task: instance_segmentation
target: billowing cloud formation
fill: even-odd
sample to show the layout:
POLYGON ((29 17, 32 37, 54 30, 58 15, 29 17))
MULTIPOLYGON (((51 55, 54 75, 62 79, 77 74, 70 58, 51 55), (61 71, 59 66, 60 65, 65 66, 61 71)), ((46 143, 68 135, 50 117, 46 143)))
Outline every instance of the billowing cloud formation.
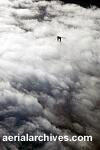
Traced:
MULTIPOLYGON (((0 137, 6 134, 7 135, 26 134, 24 133, 37 134, 49 133, 64 135, 66 134, 71 135, 92 135, 94 140, 92 143, 87 142, 67 143, 60 143, 52 142, 42 143, 34 144, 35 149, 42 150, 72 150, 73 148, 77 150, 95 150, 99 149, 100 129, 100 91, 99 93, 100 85, 100 14, 100 10, 95 8, 87 9, 74 5, 63 5, 59 2, 53 1, 49 2, 45 1, 20 0, 3 0, 0 4, 0 137), (62 42, 60 43, 55 40, 57 35, 63 36, 62 42)), ((1 150, 7 150, 8 148, 12 150, 22 150, 19 143, 2 143, 2 140, 0 144, 1 150)))

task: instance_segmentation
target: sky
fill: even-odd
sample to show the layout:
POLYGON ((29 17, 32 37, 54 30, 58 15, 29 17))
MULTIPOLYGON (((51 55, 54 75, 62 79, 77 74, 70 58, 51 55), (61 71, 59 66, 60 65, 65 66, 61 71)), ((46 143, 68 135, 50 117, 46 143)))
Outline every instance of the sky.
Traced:
POLYGON ((100 3, 99 0, 60 0, 63 1, 65 3, 72 3, 77 4, 84 7, 88 8, 92 6, 93 5, 97 6, 95 7, 100 7, 100 3))
MULTIPOLYGON (((25 0, 4 0, 0 2, 0 139, 1 139, 3 135, 12 135, 29 133, 30 134, 38 134, 49 133, 61 135, 92 135, 94 140, 93 142, 62 143, 58 142, 49 142, 40 144, 35 150, 73 150, 73 148, 76 150, 100 150, 100 90, 100 85, 100 9, 95 7, 88 8, 84 8, 75 4, 63 4, 57 1, 45 1, 25 0), (56 39, 57 36, 62 36, 62 42, 58 42, 56 39)), ((12 150, 19 150, 19 143, 12 143, 8 142, 4 143, 0 140, 0 146, 4 150, 8 150, 9 147, 12 150)))

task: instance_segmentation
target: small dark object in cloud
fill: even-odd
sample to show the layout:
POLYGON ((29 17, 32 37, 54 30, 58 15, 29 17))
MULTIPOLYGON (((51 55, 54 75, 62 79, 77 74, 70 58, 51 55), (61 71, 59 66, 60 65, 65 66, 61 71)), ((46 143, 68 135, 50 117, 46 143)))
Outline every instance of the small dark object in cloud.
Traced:
POLYGON ((63 37, 57 36, 57 41, 60 41, 61 43, 61 38, 63 37))
POLYGON ((65 40, 65 37, 57 36, 57 41, 61 42, 63 37, 65 40))

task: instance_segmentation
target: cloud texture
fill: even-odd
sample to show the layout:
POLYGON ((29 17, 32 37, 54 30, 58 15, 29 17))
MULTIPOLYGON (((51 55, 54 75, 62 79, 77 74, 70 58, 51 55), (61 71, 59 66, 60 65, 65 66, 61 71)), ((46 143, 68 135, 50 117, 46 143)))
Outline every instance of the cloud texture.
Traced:
MULTIPOLYGON (((100 9, 94 8, 86 9, 73 4, 61 4, 60 2, 54 1, 49 2, 45 1, 23 0, 4 0, 0 2, 0 137, 5 134, 7 135, 14 134, 23 134, 27 133, 34 134, 38 134, 49 133, 65 135, 65 134, 72 135, 92 135, 94 140, 92 143, 87 142, 67 143, 41 143, 36 147, 34 143, 35 150, 74 150, 72 149, 81 150, 99 150, 100 146, 100 72, 100 9), (55 40, 57 35, 63 36, 62 42, 60 43, 55 40)), ((19 143, 2 143, 2 140, 0 143, 1 150, 8 150, 8 148, 12 150, 20 150, 19 143)))

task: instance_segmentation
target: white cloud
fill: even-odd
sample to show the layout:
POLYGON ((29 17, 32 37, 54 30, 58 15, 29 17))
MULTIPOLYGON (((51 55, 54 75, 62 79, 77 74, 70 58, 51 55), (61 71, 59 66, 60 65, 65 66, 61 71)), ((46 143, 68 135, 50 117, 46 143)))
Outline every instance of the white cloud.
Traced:
MULTIPOLYGON (((29 0, 25 1, 26 0, 17 1, 19 0, 3 0, 0 4, 1 9, 0 18, 0 93, 0 126, 1 124, 0 131, 5 132, 5 131, 9 134, 13 132, 19 132, 23 133, 26 129, 27 132, 32 132, 33 128, 39 132, 43 133, 41 130, 58 133, 63 133, 62 128, 65 128, 65 134, 67 130, 73 130, 76 134, 78 133, 77 128, 80 127, 80 133, 84 127, 85 129, 84 134, 91 134, 98 140, 100 129, 99 125, 100 97, 99 90, 100 84, 99 80, 100 72, 100 37, 99 33, 100 29, 100 23, 99 18, 100 14, 100 10, 91 8, 87 9, 74 5, 61 5, 60 2, 52 1, 53 2, 39 1, 37 2, 29 0), (56 41, 57 34, 63 36, 61 44, 56 41), (11 129, 7 128, 12 123, 11 129), (8 126, 4 125, 8 122, 8 126)), ((92 146, 87 143, 79 143, 75 146, 77 150, 82 146, 87 148, 92 146)), ((46 149, 51 145, 51 149, 56 149, 58 148, 55 143, 48 143, 43 147, 46 149)), ((72 148, 71 144, 66 145, 60 144, 60 149, 64 150, 66 146, 70 149, 72 148)), ((96 145, 93 146, 94 150, 96 150, 96 145)))

